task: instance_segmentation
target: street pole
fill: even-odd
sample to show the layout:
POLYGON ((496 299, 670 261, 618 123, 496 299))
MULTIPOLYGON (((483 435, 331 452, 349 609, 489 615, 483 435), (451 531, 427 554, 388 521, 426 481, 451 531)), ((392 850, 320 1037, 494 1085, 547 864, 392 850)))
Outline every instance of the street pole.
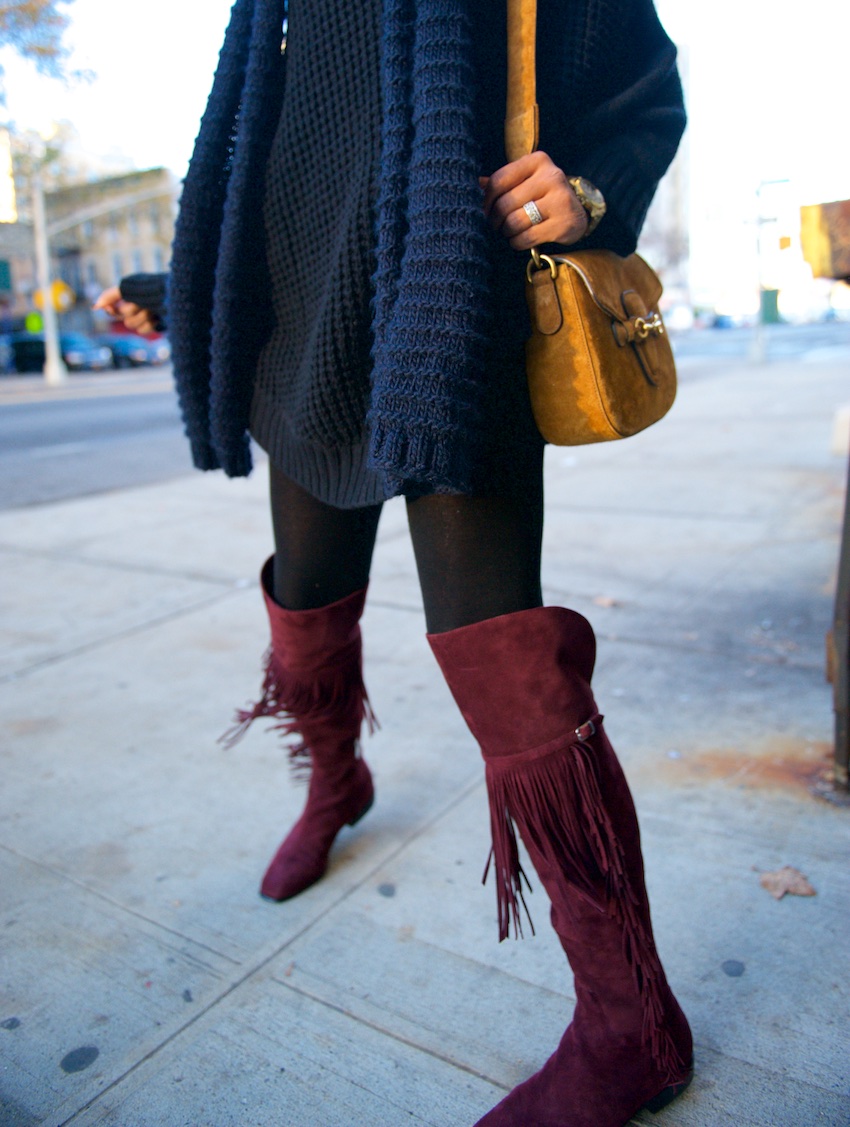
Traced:
POLYGON ((749 358, 754 364, 764 364, 768 359, 767 338, 765 322, 764 284, 762 258, 763 226, 776 221, 776 217, 765 217, 762 213, 762 193, 764 188, 771 185, 786 184, 790 182, 787 178, 770 180, 761 180, 756 190, 757 209, 755 226, 756 232, 758 302, 757 316, 750 345, 749 358))
POLYGON ((760 181, 756 191, 757 207, 755 228, 756 232, 757 278, 758 303, 756 317, 749 355, 751 362, 755 364, 764 364, 767 359, 767 347, 766 332, 763 317, 763 306, 762 291, 763 287, 762 272, 762 229, 764 222, 762 215, 762 201, 761 194, 765 181, 760 181))
POLYGON ((43 189, 40 176, 36 174, 33 179, 33 223, 36 259, 37 283, 42 295, 42 306, 43 332, 45 343, 45 358, 43 372, 46 384, 50 386, 59 386, 67 382, 68 374, 61 355, 56 311, 53 305, 50 272, 49 254, 43 189))

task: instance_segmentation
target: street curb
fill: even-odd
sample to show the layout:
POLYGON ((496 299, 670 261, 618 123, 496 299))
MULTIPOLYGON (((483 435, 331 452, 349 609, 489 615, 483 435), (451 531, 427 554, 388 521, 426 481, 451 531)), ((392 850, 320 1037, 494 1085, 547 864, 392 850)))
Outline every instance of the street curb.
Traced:
POLYGON ((142 372, 124 372, 104 375, 70 374, 68 382, 59 386, 45 385, 43 375, 0 377, 0 406, 14 404, 36 403, 54 400, 69 400, 87 398, 164 392, 173 388, 172 370, 170 364, 156 369, 146 369, 142 372))

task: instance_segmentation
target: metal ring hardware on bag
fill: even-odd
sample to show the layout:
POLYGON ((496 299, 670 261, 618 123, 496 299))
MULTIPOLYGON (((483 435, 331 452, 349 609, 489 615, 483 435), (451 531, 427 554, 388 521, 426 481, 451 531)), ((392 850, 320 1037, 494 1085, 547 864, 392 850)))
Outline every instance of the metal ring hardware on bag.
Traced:
MULTIPOLYGON (((674 401, 676 390, 675 361, 659 310, 662 282, 646 262, 635 253, 622 256, 609 249, 568 249, 550 256, 532 248, 526 268, 526 292, 531 332, 526 343, 526 368, 531 406, 537 426, 546 442, 568 446, 620 439, 637 433, 662 418, 674 401)), ((538 0, 508 0, 508 84, 505 129, 506 153, 511 162, 537 150, 539 135, 539 109, 536 96, 536 25, 538 0)))
POLYGON ((544 269, 548 268, 550 275, 553 280, 557 277, 558 268, 555 259, 548 255, 541 255, 536 248, 531 248, 531 261, 528 262, 526 270, 527 281, 531 283, 533 275, 536 270, 544 269))

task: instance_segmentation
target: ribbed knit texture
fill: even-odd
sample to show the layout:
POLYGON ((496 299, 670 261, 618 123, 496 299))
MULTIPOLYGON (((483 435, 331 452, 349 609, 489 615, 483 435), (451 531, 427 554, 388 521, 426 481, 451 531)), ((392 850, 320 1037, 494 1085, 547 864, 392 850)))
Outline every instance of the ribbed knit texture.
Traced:
POLYGON ((285 66, 280 52, 286 0, 235 0, 210 96, 184 184, 173 249, 168 311, 174 370, 184 421, 195 464, 201 469, 223 468, 229 476, 243 476, 252 469, 247 426, 257 355, 268 331, 267 278, 262 250, 262 189, 264 168, 279 117, 285 66))
POLYGON ((436 490, 468 491, 481 437, 482 400, 488 327, 490 258, 477 177, 481 171, 473 115, 475 80, 467 0, 407 0, 393 5, 384 27, 384 119, 381 191, 378 208, 373 393, 369 418, 372 434, 371 459, 396 492, 418 483, 436 490))
MULTIPOLYGON (((364 473, 357 461, 367 436, 371 438, 372 485, 384 496, 398 492, 469 491, 481 474, 480 450, 498 445, 492 428, 504 419, 488 400, 489 367, 500 348, 488 295, 514 289, 504 270, 510 256, 483 227, 477 178, 503 162, 489 117, 482 131, 481 109, 504 97, 503 65, 505 32, 502 0, 483 18, 473 0, 382 0, 381 139, 374 284, 374 359, 368 415, 358 441, 347 421, 341 434, 309 439, 309 427, 331 425, 340 396, 364 410, 363 386, 339 390, 340 366, 322 366, 311 394, 322 410, 286 420, 292 440, 317 451, 308 471, 315 476, 334 464, 350 477, 364 473)), ((184 190, 175 243, 169 314, 181 403, 197 466, 241 474, 250 468, 246 431, 258 357, 271 332, 262 203, 263 175, 281 109, 284 70, 279 51, 283 0, 237 0, 184 190)), ((603 190, 609 214, 586 244, 631 252, 658 179, 673 156, 684 122, 674 49, 660 27, 650 0, 539 0, 541 145, 567 173, 585 175, 603 190)), ((328 339, 333 357, 364 337, 363 317, 341 284, 333 317, 323 320, 316 308, 292 307, 328 339)), ((360 217, 346 231, 343 261, 364 256, 360 217)), ((328 250, 319 236, 316 262, 291 262, 294 274, 328 268, 328 250)), ((346 35, 350 20, 344 6, 333 16, 333 30, 346 35)), ((298 215, 320 235, 322 216, 298 215)), ((327 173, 346 185, 347 170, 337 164, 327 173)), ((521 328, 523 314, 509 320, 521 328)), ((317 131, 305 129, 308 144, 317 131)))

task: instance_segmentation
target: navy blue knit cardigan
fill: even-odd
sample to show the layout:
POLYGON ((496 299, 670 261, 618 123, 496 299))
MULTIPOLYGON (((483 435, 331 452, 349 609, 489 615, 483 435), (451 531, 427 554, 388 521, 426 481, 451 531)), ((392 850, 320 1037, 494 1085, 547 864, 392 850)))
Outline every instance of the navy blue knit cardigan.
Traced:
MULTIPOLYGON (((383 133, 377 224, 370 461, 384 476, 391 490, 467 491, 480 432, 490 256, 477 179, 481 171, 474 128, 473 35, 505 35, 504 0, 492 0, 493 16, 483 21, 481 0, 384 0, 382 59, 383 133)), ((233 477, 251 469, 247 429, 256 360, 266 334, 267 280, 263 265, 262 193, 264 169, 280 111, 285 67, 280 47, 287 0, 236 0, 183 192, 173 252, 169 310, 175 376, 194 461, 200 469, 222 468, 233 477)), ((586 245, 606 245, 623 254, 632 251, 655 187, 673 155, 685 122, 673 47, 659 24, 650 0, 538 0, 542 50, 538 64, 542 146, 564 170, 589 177, 605 194, 610 212, 586 245)))

